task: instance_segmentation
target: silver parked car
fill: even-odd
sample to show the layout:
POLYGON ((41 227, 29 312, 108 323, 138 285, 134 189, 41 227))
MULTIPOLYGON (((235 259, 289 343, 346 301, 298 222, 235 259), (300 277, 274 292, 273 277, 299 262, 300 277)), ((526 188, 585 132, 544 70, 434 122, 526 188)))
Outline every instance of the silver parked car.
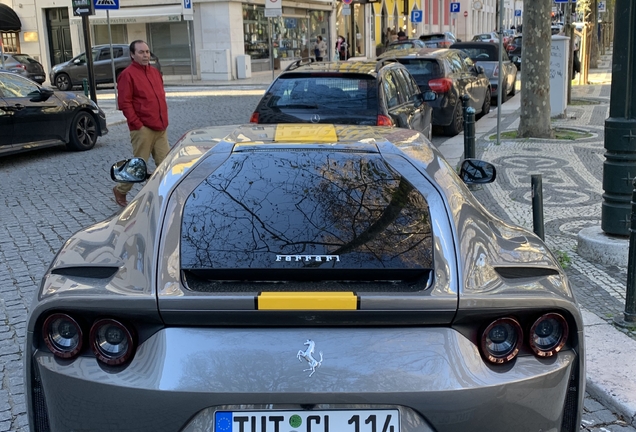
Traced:
MULTIPOLYGON (((50 72, 50 82, 60 90, 65 91, 71 90, 75 86, 81 86, 83 80, 88 78, 88 71, 85 53, 81 54, 66 62, 53 66, 50 72)), ((96 84, 106 84, 113 83, 113 75, 111 57, 110 45, 97 45, 92 48, 92 56, 94 75, 96 84)), ((115 66, 115 77, 129 65, 132 61, 130 56, 129 45, 123 44, 113 44, 113 55, 115 66)), ((151 53, 150 65, 156 68, 161 72, 161 66, 157 57, 151 53)))
POLYGON ((479 204, 464 184, 493 182, 496 170, 491 164, 473 159, 462 162, 459 177, 421 133, 401 128, 320 124, 258 125, 203 128, 186 134, 149 178, 143 158, 114 164, 110 175, 118 181, 148 182, 126 208, 111 218, 78 232, 63 245, 44 277, 27 322, 25 357, 26 398, 31 431, 176 431, 443 432, 578 431, 585 392, 583 329, 581 316, 564 272, 543 242, 531 233, 496 219, 479 204))
MULTIPOLYGON (((41 84, 47 79, 42 64, 27 54, 6 53, 1 55, 4 57, 4 70, 15 73, 38 83, 41 84)), ((2 69, 2 63, 0 63, 0 69, 2 69)))
POLYGON ((516 88, 517 68, 510 58, 506 50, 502 51, 502 71, 499 70, 499 47, 498 43, 481 42, 460 42, 452 45, 451 48, 460 50, 467 54, 470 59, 476 64, 483 67, 484 71, 490 82, 493 101, 496 103, 498 95, 497 91, 499 83, 499 74, 502 73, 502 83, 504 90, 502 94, 502 102, 506 101, 508 97, 516 95, 516 88))

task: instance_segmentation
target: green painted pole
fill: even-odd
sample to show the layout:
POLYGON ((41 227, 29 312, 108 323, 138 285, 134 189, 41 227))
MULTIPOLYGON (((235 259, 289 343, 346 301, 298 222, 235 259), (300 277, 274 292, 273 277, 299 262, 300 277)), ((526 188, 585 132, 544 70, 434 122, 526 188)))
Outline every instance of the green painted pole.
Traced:
POLYGON ((603 195, 601 221, 601 229, 607 234, 625 236, 629 236, 631 206, 632 182, 636 175, 636 83, 633 78, 636 74, 636 3, 632 0, 616 0, 615 5, 614 46, 613 50, 611 96, 610 101, 610 116, 605 122, 605 132, 604 145, 606 150, 603 168, 603 195))

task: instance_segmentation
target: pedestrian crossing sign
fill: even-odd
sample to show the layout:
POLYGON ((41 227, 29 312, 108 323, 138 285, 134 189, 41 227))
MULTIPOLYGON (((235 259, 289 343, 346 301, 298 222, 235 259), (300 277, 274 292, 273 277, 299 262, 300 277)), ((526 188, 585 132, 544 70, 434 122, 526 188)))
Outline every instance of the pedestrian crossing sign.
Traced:
POLYGON ((116 10, 120 8, 119 5, 119 0, 94 0, 94 6, 95 10, 116 10))

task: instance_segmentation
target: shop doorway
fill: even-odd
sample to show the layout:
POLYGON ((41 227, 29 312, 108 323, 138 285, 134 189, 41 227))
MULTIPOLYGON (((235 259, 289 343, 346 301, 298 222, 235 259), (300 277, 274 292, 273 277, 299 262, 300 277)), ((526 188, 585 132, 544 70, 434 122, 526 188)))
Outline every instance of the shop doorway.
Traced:
POLYGON ((60 8, 46 9, 46 23, 48 31, 49 52, 49 56, 52 66, 69 60, 73 57, 69 22, 68 7, 60 8))

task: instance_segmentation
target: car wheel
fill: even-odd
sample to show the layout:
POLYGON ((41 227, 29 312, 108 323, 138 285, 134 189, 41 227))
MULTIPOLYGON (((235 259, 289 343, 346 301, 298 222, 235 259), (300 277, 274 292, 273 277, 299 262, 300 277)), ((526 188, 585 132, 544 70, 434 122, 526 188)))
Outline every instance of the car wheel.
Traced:
POLYGON ((448 136, 455 136, 459 134, 459 133, 463 131, 463 120, 461 104, 458 102, 456 105, 450 125, 444 127, 444 134, 448 136))
MULTIPOLYGON (((480 118, 486 115, 490 112, 491 104, 491 92, 489 88, 486 93, 484 101, 482 107, 481 113, 479 114, 479 118, 480 118)), ((504 100, 503 96, 502 98, 502 102, 504 100)))
POLYGON ((72 89, 72 83, 69 76, 65 73, 61 73, 56 76, 55 81, 55 86, 61 91, 68 91, 72 89))
POLYGON ((75 116, 71 124, 71 129, 69 135, 69 141, 67 145, 71 150, 78 151, 85 151, 93 148, 98 138, 98 126, 93 116, 85 111, 80 111, 75 116))

